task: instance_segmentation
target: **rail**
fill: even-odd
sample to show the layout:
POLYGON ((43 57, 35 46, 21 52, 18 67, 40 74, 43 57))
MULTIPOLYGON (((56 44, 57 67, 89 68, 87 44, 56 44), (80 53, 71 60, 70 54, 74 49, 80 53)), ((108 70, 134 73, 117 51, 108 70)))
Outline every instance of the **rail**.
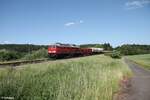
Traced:
POLYGON ((46 61, 48 61, 48 59, 38 59, 36 60, 26 60, 16 61, 4 62, 0 62, 0 67, 9 66, 15 66, 13 67, 25 64, 38 63, 46 61))

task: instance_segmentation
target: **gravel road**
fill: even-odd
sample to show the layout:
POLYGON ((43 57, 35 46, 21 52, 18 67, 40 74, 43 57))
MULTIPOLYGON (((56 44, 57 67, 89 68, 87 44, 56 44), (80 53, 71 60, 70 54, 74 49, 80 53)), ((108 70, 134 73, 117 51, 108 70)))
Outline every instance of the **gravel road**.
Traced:
POLYGON ((127 59, 125 59, 125 61, 131 69, 132 70, 134 75, 132 79, 131 80, 131 85, 128 95, 125 99, 126 100, 150 100, 150 71, 148 70, 143 69, 142 66, 139 65, 127 59))

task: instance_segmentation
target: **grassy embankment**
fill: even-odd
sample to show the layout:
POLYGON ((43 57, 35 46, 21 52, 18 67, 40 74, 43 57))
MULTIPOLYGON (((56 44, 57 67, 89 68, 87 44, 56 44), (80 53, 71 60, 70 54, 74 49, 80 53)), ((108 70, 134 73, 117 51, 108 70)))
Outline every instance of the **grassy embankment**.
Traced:
POLYGON ((143 67, 150 70, 150 54, 143 54, 145 55, 141 55, 127 56, 130 60, 131 60, 137 63, 138 64, 142 65, 143 67))
POLYGON ((97 55, 99 56, 92 56, 80 58, 73 59, 48 62, 37 64, 24 65, 20 68, 13 69, 13 70, 9 68, 0 69, 0 97, 13 97, 17 100, 23 99, 34 100, 112 100, 113 94, 118 91, 119 87, 119 80, 121 80, 124 75, 130 77, 131 73, 126 64, 120 59, 114 59, 101 55, 97 55))

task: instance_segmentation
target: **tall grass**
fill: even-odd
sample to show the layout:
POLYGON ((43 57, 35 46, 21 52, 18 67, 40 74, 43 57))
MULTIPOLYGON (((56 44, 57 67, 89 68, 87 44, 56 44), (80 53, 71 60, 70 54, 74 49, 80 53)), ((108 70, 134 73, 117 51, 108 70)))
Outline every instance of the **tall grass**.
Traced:
POLYGON ((138 64, 142 65, 143 67, 150 70, 150 54, 144 54, 142 55, 138 55, 130 56, 126 56, 131 60, 132 60, 138 64))
POLYGON ((38 64, 25 65, 20 68, 14 69, 14 70, 7 68, 9 69, 1 69, 0 72, 0 97, 4 97, 6 96, 13 97, 17 100, 111 100, 115 92, 118 91, 118 85, 119 81, 124 75, 129 76, 131 72, 130 71, 125 63, 120 59, 112 59, 112 58, 101 55, 97 56, 94 56, 74 59, 68 60, 63 60, 59 61, 49 62, 38 64))

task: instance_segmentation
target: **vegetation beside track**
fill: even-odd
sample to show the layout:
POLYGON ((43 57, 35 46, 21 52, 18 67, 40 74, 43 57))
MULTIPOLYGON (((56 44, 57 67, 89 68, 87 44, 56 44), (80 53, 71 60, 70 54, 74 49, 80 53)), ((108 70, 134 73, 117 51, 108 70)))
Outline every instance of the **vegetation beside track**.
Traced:
POLYGON ((121 54, 126 55, 132 55, 145 54, 150 54, 150 45, 146 45, 132 44, 124 44, 124 45, 116 47, 115 50, 117 50, 121 52, 121 54))
POLYGON ((141 55, 127 56, 127 58, 128 58, 136 63, 141 65, 145 68, 150 70, 150 54, 143 54, 145 55, 141 55))
POLYGON ((32 60, 39 59, 48 58, 48 53, 47 49, 43 48, 41 49, 40 49, 31 53, 25 55, 22 59, 25 60, 32 60))
POLYGON ((24 54, 26 53, 22 53, 14 51, 10 51, 3 49, 5 50, 0 50, 0 61, 1 63, 6 62, 4 63, 13 61, 28 60, 32 60, 43 59, 47 59, 48 58, 48 54, 47 49, 43 48, 41 48, 41 49, 24 54))
POLYGON ((119 80, 121 80, 123 76, 129 76, 132 74, 131 73, 127 66, 123 61, 122 59, 113 59, 109 57, 102 55, 96 55, 94 56, 93 56, 64 60, 50 62, 46 62, 38 64, 34 64, 24 65, 21 67, 13 69, 9 68, 4 68, 0 69, 0 97, 13 97, 17 100, 23 99, 38 100, 44 100, 42 99, 49 100, 112 100, 113 94, 118 91, 119 87, 118 82, 119 84, 119 80))
POLYGON ((22 60, 14 61, 0 62, 0 67, 4 67, 9 66, 10 67, 14 67, 25 64, 38 63, 50 60, 50 59, 43 58, 43 59, 29 60, 22 60))

